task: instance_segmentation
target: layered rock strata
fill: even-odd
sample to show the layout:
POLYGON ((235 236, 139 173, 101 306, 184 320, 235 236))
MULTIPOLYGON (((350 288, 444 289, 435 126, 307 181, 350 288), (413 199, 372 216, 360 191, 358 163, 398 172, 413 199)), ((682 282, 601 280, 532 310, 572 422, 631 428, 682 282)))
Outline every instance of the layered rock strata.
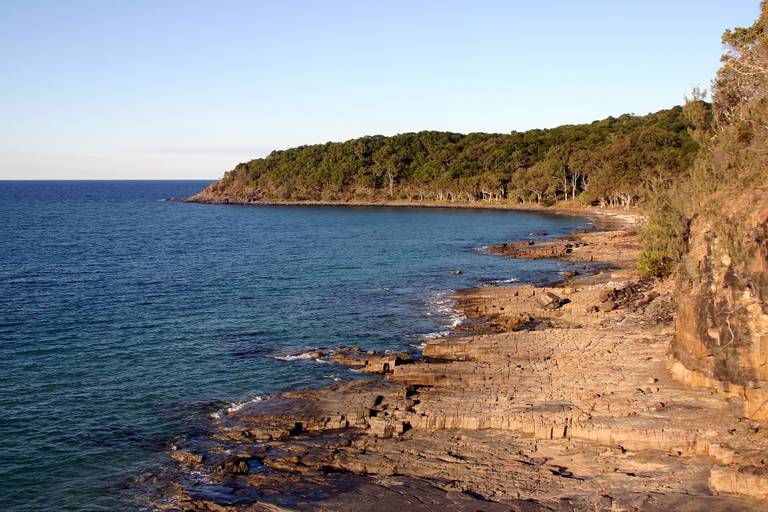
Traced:
POLYGON ((319 390, 283 393, 218 419, 212 434, 179 441, 171 454, 178 465, 167 474, 149 479, 156 507, 169 510, 449 510, 767 510, 768 488, 765 456, 768 441, 762 421, 743 419, 744 397, 684 385, 668 369, 668 350, 674 333, 671 283, 642 282, 630 268, 637 254, 636 236, 626 232, 577 234, 558 259, 602 263, 603 273, 576 277, 554 287, 516 286, 472 289, 456 299, 469 319, 483 319, 494 328, 429 342, 419 361, 367 359, 358 355, 347 362, 385 372, 384 380, 346 383, 319 390))

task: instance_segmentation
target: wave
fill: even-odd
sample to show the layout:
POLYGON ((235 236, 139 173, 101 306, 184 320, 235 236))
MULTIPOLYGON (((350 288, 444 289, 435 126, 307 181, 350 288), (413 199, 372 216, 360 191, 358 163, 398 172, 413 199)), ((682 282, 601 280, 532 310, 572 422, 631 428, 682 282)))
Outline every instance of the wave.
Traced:
POLYGON ((283 361, 301 361, 299 360, 313 361, 319 363, 328 363, 332 362, 323 358, 331 355, 335 351, 331 350, 326 350, 313 349, 294 354, 281 354, 271 356, 275 359, 283 361))
POLYGON ((446 337, 450 335, 452 331, 448 330, 443 330, 445 331, 437 331, 425 334, 426 335, 421 336, 422 338, 427 339, 437 339, 446 337))
POLYGON ((305 353, 301 353, 293 355, 273 355, 273 358, 278 360, 285 361, 303 360, 318 359, 314 355, 308 352, 303 352, 305 353))
POLYGON ((466 320, 466 316, 457 310, 456 305, 456 301, 452 296, 456 290, 446 290, 448 291, 438 292, 425 301, 428 308, 427 316, 440 316, 445 318, 446 322, 442 324, 442 329, 422 335, 421 338, 432 339, 442 338, 451 334, 451 330, 461 324, 466 320))
POLYGON ((233 402, 228 406, 220 410, 210 414, 210 417, 214 419, 220 419, 224 414, 224 416, 240 411, 244 407, 251 404, 264 400, 264 397, 260 396, 256 396, 249 399, 243 401, 237 402, 233 402))

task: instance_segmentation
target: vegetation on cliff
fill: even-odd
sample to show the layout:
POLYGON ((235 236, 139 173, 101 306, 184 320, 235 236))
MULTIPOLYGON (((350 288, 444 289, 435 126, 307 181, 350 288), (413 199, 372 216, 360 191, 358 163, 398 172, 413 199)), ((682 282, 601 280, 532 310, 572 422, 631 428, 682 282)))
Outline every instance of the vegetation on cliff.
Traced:
POLYGON ((683 113, 693 138, 702 148, 689 173, 668 188, 662 189, 653 197, 652 215, 644 233, 645 249, 640 260, 641 269, 648 274, 663 276, 672 273, 685 252, 693 220, 709 224, 722 243, 727 245, 732 258, 743 261, 749 251, 750 240, 755 238, 754 227, 746 220, 751 213, 765 206, 768 181, 768 63, 768 1, 761 4, 761 16, 751 27, 728 30, 722 35, 725 52, 721 60, 723 64, 713 82, 712 109, 703 102, 704 94, 696 89, 684 108, 683 113))
POLYGON ((272 153, 267 157, 239 164, 206 192, 237 201, 270 200, 321 200, 334 201, 367 200, 451 201, 470 202, 475 201, 550 204, 563 199, 617 206, 628 206, 648 199, 658 187, 678 177, 688 169, 699 147, 689 132, 690 124, 681 106, 644 116, 626 114, 582 125, 572 125, 507 134, 464 134, 429 131, 391 136, 369 136, 338 143, 304 146, 272 153))
POLYGON ((743 401, 745 418, 768 420, 768 278, 768 109, 768 2, 763 1, 759 18, 752 26, 725 31, 723 38, 725 49, 721 67, 713 83, 712 110, 703 108, 698 90, 683 110, 701 149, 687 176, 656 196, 652 215, 644 230, 645 249, 640 258, 641 270, 654 275, 676 274, 676 333, 670 348, 676 376, 689 383, 711 387, 743 401))

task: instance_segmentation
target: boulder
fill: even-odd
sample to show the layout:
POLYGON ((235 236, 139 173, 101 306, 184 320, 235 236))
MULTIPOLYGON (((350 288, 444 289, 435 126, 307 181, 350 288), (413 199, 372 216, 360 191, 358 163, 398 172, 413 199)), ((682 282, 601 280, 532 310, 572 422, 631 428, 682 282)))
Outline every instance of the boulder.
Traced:
POLYGON ((246 457, 236 456, 230 456, 216 465, 214 469, 216 472, 220 472, 238 475, 247 474, 250 470, 248 460, 246 457))
POLYGON ((550 310, 558 309, 566 302, 561 298, 553 292, 548 291, 538 296, 538 301, 540 305, 543 309, 550 310))
POLYGON ((173 449, 170 453, 170 457, 178 462, 185 464, 202 464, 204 459, 203 455, 191 452, 186 450, 180 449, 173 449))
POLYGON ((617 304, 615 302, 611 301, 601 303, 598 307, 598 310, 604 312, 608 312, 612 311, 617 308, 617 304))

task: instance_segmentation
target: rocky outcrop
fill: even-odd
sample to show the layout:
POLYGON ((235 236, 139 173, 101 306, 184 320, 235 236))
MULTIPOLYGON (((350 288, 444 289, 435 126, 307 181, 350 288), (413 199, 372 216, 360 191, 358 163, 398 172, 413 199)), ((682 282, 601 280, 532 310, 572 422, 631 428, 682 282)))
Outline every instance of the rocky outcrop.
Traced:
POLYGON ((637 250, 636 234, 627 230, 614 230, 600 233, 580 232, 552 240, 546 240, 537 242, 532 239, 493 245, 487 248, 487 252, 498 255, 518 259, 556 259, 583 263, 588 262, 608 263, 618 266, 634 265, 632 258, 636 258, 637 250), (611 251, 605 251, 609 246, 611 251))
POLYGON ((744 400, 744 417, 755 419, 768 419, 768 287, 768 208, 754 210, 746 219, 739 220, 740 230, 728 229, 727 233, 702 220, 693 223, 687 254, 684 257, 677 288, 676 298, 679 305, 676 324, 676 335, 671 346, 673 370, 676 376, 687 383, 714 388, 728 396, 737 396, 744 400))
MULTIPOLYGON (((173 479, 153 481, 156 508, 189 511, 334 510, 544 510, 565 511, 768 510, 767 425, 759 421, 741 419, 742 396, 727 397, 679 381, 692 372, 666 354, 674 332, 670 316, 672 284, 642 281, 627 265, 592 276, 578 276, 558 286, 502 286, 469 290, 457 299, 459 306, 470 319, 491 318, 496 330, 467 331, 461 336, 429 341, 420 360, 348 349, 309 355, 383 373, 372 380, 342 383, 326 388, 282 393, 219 416, 209 434, 179 441, 171 454, 177 465, 173 479), (557 302, 557 308, 541 306, 557 302)), ((624 252, 637 253, 636 239, 621 233, 585 234, 569 258, 592 254, 597 261, 609 261, 613 241, 621 241, 624 252)))

